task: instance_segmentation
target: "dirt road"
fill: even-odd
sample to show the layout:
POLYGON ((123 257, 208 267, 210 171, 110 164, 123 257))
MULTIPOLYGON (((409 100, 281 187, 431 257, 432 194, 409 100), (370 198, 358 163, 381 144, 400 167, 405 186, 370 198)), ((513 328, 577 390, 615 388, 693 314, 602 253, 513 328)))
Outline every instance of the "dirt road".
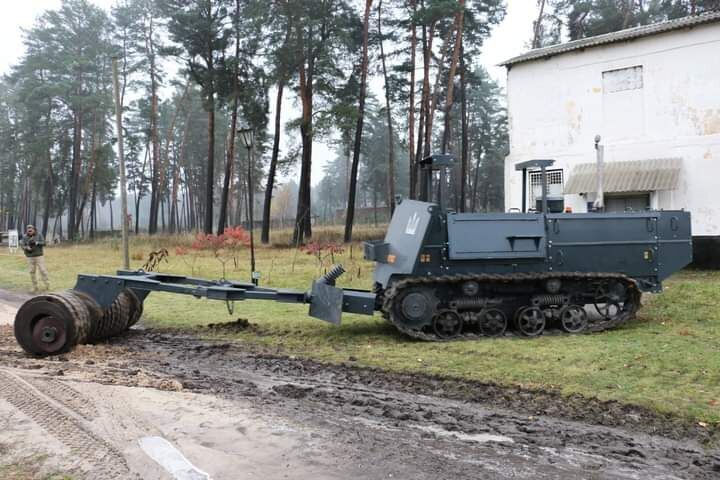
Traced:
POLYGON ((198 339, 207 331, 179 332, 133 331, 106 344, 81 347, 71 354, 46 360, 28 357, 16 346, 9 327, 0 327, 0 419, 0 454, 3 460, 16 461, 31 454, 48 454, 44 469, 61 468, 86 478, 330 478, 377 479, 562 478, 683 479, 720 477, 720 451, 701 446, 710 439, 707 431, 639 409, 576 398, 563 399, 552 393, 533 392, 409 375, 397 375, 353 367, 351 358, 345 365, 330 366, 256 350, 240 344, 198 339), (165 438, 198 470, 185 476, 172 475, 141 448, 141 438, 165 438))

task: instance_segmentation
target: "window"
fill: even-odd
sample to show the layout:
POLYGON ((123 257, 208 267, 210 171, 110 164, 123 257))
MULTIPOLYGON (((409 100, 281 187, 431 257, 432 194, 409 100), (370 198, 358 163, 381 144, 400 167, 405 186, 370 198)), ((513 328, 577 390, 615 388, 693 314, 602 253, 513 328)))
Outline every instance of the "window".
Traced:
MULTIPOLYGON (((563 179, 563 169, 558 169, 554 170, 546 170, 548 191, 548 196, 562 196, 564 184, 563 179)), ((542 197, 542 172, 530 172, 531 195, 533 200, 542 197)))
MULTIPOLYGON (((548 197, 563 198, 564 187, 563 174, 563 169, 546 170, 548 193, 548 197)), ((531 208, 535 207, 542 198, 542 172, 530 172, 530 206, 531 208)))
POLYGON ((610 143, 625 140, 634 140, 644 135, 645 125, 644 100, 643 96, 645 79, 642 65, 607 71, 602 72, 603 98, 603 126, 601 134, 606 143, 610 143))
POLYGON ((603 82, 603 91, 606 93, 613 93, 630 90, 635 90, 643 88, 643 66, 635 66, 632 67, 602 72, 603 82))

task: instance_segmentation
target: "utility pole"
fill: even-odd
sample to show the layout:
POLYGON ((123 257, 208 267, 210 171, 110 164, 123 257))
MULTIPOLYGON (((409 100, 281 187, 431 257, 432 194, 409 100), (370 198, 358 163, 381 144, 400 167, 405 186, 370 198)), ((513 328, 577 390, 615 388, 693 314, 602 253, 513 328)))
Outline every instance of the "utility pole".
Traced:
POLYGON ((124 155, 124 149, 122 125, 122 107, 120 97, 120 91, 118 78, 117 57, 113 57, 112 62, 113 83, 115 100, 117 139, 119 163, 120 175, 121 201, 121 229, 123 257, 123 269, 130 269, 129 254, 128 231, 128 220, 127 197, 126 179, 124 155))

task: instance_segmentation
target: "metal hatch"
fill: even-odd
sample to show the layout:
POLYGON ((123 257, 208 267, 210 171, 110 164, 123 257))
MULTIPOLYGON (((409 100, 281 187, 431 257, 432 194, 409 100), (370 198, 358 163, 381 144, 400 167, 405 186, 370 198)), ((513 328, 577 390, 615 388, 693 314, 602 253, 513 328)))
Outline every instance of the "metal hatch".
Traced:
POLYGON ((449 254, 450 260, 507 259, 534 258, 545 258, 546 252, 546 240, 543 216, 535 214, 471 214, 456 213, 448 215, 448 234, 449 254))

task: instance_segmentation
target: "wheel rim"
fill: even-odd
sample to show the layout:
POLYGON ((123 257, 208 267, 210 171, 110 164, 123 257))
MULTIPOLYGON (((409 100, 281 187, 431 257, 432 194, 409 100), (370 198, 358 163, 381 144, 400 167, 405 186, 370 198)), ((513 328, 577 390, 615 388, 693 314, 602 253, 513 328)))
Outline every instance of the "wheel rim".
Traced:
POLYGON ((516 321, 518 330, 525 336, 539 336, 544 330, 546 321, 544 312, 540 309, 536 307, 527 307, 518 311, 516 321))
POLYGON ((459 335, 462 330, 462 319, 456 312, 450 311, 445 311, 437 314, 433 320, 433 327, 435 332, 439 337, 447 339, 448 338, 453 338, 459 335))
POLYGON ((480 320, 480 329, 482 333, 487 336, 499 336, 505 333, 507 326, 507 317, 500 309, 490 309, 482 313, 480 320))
POLYGON ((34 346, 39 350, 46 353, 53 353, 59 351, 66 344, 67 336, 65 322, 53 316, 45 316, 36 321, 33 326, 32 335, 34 346))
POLYGON ((570 305, 562 309, 560 313, 560 318, 562 327, 566 332, 573 333, 577 333, 581 332, 587 328, 588 321, 587 320, 587 315, 585 311, 582 307, 575 305, 570 305))

